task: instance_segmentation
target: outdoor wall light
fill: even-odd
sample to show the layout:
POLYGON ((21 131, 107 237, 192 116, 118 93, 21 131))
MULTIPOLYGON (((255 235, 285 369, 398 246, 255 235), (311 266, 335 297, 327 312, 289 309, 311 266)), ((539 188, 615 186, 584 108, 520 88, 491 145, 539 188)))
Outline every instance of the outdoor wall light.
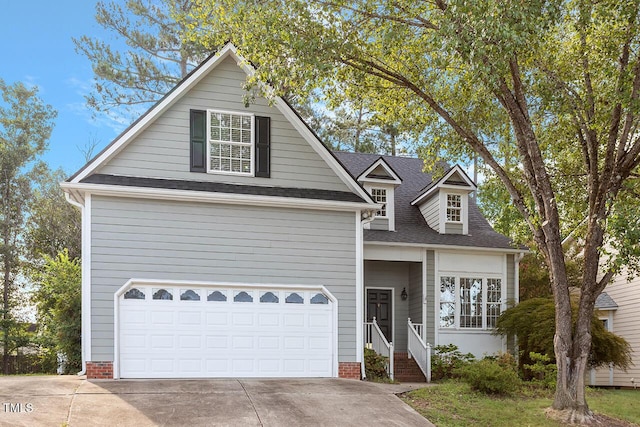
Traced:
POLYGON ((403 288, 402 292, 401 293, 401 298, 403 301, 407 300, 408 296, 406 289, 407 288, 403 288))

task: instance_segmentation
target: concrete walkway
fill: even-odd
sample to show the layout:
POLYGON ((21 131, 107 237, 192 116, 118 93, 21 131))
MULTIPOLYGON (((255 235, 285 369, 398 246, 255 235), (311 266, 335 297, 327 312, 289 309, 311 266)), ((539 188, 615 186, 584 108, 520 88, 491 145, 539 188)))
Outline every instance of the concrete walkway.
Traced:
POLYGON ((203 380, 107 380, 88 382, 83 377, 65 376, 0 377, 0 425, 23 426, 184 426, 369 426, 373 425, 396 426, 433 426, 429 422, 394 395, 423 385, 410 384, 389 385, 338 379, 225 379, 203 380))

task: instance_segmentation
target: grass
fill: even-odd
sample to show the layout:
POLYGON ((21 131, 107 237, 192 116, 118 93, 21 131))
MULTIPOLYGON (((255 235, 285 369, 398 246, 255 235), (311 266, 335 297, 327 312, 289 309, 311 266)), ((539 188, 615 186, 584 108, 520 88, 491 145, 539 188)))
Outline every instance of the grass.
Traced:
MULTIPOLYGON (((438 427, 452 427, 481 426, 502 427, 523 426, 559 427, 561 424, 546 417, 544 410, 550 406, 552 401, 552 392, 527 389, 511 397, 492 397, 473 391, 466 383, 450 381, 438 385, 413 391, 403 396, 404 401, 410 405, 438 427)), ((589 390, 588 401, 591 409, 600 414, 634 423, 640 423, 640 406, 637 402, 640 397, 640 392, 632 390, 589 390)))
POLYGON ((625 420, 636 424, 640 424, 640 390, 592 389, 588 391, 587 400, 589 406, 594 412, 625 420))

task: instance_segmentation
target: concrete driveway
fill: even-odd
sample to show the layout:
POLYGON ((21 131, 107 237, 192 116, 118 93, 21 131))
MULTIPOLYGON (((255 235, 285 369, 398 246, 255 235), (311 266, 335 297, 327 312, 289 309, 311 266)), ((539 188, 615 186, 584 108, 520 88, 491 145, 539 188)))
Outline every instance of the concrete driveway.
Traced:
POLYGON ((429 422, 393 394, 417 387, 413 385, 390 385, 338 379, 295 379, 289 380, 257 379, 169 380, 118 380, 86 381, 83 377, 64 376, 0 377, 0 425, 23 426, 175 426, 321 426, 433 426, 429 422))

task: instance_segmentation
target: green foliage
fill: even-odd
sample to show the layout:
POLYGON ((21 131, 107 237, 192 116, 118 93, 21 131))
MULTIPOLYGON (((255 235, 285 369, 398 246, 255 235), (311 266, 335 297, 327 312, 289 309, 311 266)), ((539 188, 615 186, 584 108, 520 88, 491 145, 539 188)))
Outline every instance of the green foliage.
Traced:
POLYGON ((529 352, 529 359, 532 363, 523 365, 524 370, 530 373, 530 379, 533 383, 538 384, 546 388, 551 389, 555 388, 557 379, 557 367, 550 356, 534 352, 529 352))
POLYGON ((38 322, 48 357, 52 358, 54 354, 60 353, 64 355, 66 359, 65 373, 77 372, 81 367, 81 267, 78 259, 70 259, 67 250, 63 250, 55 258, 45 257, 45 264, 41 272, 37 277, 38 285, 34 298, 37 308, 38 322))
POLYGON ((365 348, 364 352, 365 370, 366 378, 371 381, 386 382, 390 380, 387 373, 386 368, 388 362, 388 358, 380 355, 371 349, 365 348))
POLYGON ((461 367, 458 371, 461 378, 470 385, 473 390, 479 391, 487 394, 508 395, 512 394, 519 389, 521 382, 515 369, 514 365, 507 363, 498 359, 490 358, 486 358, 479 361, 474 362, 461 367))
POLYGON ((432 376, 432 380, 436 381, 447 378, 455 378, 459 376, 459 369, 472 362, 475 358, 471 353, 464 354, 460 352, 457 346, 453 344, 449 344, 447 345, 441 345, 433 347, 434 353, 431 360, 432 367, 431 372, 432 376))
POLYGON ((21 82, 9 85, 0 79, 0 170, 0 267, 3 292, 0 325, 2 334, 0 338, 3 353, 2 370, 5 374, 9 372, 9 358, 19 347, 19 324, 21 319, 16 317, 16 310, 22 296, 20 278, 23 265, 23 235, 31 193, 33 176, 37 174, 39 166, 37 159, 45 150, 51 133, 56 112, 37 96, 38 88, 26 88, 21 82))
POLYGON ((27 257, 33 266, 38 269, 43 261, 43 256, 55 257, 60 251, 67 250, 71 259, 81 257, 81 219, 79 209, 66 202, 64 195, 59 183, 66 179, 66 174, 60 169, 52 171, 45 167, 40 170, 34 182, 35 186, 29 208, 29 221, 26 228, 25 238, 27 257))
POLYGON ((103 39, 86 35, 74 40, 76 51, 88 58, 91 63, 95 76, 94 90, 87 98, 88 105, 97 111, 108 114, 116 107, 122 107, 123 112, 128 111, 133 119, 141 113, 136 107, 140 105, 149 106, 165 94, 201 60, 207 55, 197 43, 187 42, 184 38, 187 15, 194 3, 192 0, 128 0, 124 3, 118 1, 100 2, 96 3, 96 21, 107 32, 126 43, 126 48, 120 51, 103 39), (176 15, 182 16, 185 21, 176 22, 176 15))
MULTIPOLYGON (((518 346, 523 353, 521 364, 529 364, 534 361, 528 360, 527 356, 532 352, 538 353, 550 356, 554 354, 555 314, 554 300, 548 298, 535 298, 526 300, 502 313, 497 322, 496 333, 512 336, 516 335, 518 339, 518 346)), ((604 329, 603 323, 598 320, 597 313, 594 312, 591 322, 592 345, 589 360, 589 367, 595 367, 604 366, 610 363, 621 369, 626 369, 631 363, 631 349, 629 344, 622 338, 604 329)), ((575 316, 573 320, 575 325, 575 316)))

